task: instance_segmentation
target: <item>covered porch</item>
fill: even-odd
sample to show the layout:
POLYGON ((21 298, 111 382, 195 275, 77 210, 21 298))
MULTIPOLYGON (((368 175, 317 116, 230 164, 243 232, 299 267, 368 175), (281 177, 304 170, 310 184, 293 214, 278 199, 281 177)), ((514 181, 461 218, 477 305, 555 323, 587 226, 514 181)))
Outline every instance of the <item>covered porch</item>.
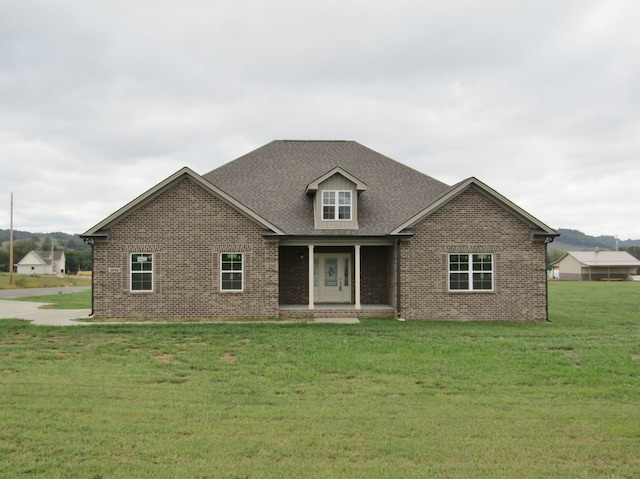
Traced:
POLYGON ((385 238, 365 241, 348 241, 343 238, 331 239, 289 240, 279 245, 279 295, 280 317, 396 317, 396 247, 394 241, 385 238))

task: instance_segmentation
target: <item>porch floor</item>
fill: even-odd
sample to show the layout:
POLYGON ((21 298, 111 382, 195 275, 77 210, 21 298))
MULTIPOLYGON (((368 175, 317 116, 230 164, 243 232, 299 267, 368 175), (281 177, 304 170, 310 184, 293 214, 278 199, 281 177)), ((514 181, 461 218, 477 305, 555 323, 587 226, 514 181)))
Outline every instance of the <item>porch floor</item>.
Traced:
POLYGON ((354 304, 330 303, 314 304, 314 309, 310 310, 308 304, 300 305, 279 305, 280 317, 312 317, 316 318, 337 317, 395 317, 395 308, 390 305, 361 305, 361 309, 357 310, 354 304))

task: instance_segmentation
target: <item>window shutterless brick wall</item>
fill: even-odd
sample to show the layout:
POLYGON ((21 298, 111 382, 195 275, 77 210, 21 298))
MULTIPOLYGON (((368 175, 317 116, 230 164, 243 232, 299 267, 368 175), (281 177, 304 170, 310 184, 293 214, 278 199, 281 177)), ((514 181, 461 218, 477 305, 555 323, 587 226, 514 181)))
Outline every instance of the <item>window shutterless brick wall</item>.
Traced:
POLYGON ((287 305, 301 305, 308 304, 309 299, 308 292, 308 247, 304 246, 300 247, 279 247, 279 261, 280 279, 279 284, 280 304, 287 305))
POLYGON ((167 318, 230 317, 278 317, 278 244, 263 240, 262 228, 189 179, 183 178, 157 196, 125 217, 108 231, 108 239, 96 239, 94 246, 94 313, 96 317, 133 318, 154 317, 167 318), (130 253, 154 253, 154 292, 130 292, 129 269, 130 253), (224 252, 244 253, 244 288, 242 292, 222 292, 220 288, 220 255, 224 252))
POLYGON ((372 305, 377 304, 390 304, 389 297, 389 281, 390 277, 389 270, 389 257, 393 248, 384 246, 363 246, 361 249, 361 300, 362 304, 368 304, 372 305))
POLYGON ((414 236, 408 241, 402 243, 401 249, 402 301, 402 317, 409 319, 444 320, 546 321, 546 267, 544 242, 533 242, 531 227, 473 187, 471 188, 413 227, 414 236), (492 253, 494 257, 494 291, 452 292, 448 291, 448 269, 447 258, 449 253, 492 253))

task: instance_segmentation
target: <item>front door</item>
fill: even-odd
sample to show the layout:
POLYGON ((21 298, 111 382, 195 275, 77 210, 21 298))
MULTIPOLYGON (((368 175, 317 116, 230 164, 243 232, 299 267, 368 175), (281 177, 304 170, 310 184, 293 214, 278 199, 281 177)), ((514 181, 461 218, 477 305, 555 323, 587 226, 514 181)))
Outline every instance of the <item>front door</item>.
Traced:
POLYGON ((347 253, 319 253, 314 255, 314 296, 316 302, 335 303, 351 303, 351 254, 347 253))

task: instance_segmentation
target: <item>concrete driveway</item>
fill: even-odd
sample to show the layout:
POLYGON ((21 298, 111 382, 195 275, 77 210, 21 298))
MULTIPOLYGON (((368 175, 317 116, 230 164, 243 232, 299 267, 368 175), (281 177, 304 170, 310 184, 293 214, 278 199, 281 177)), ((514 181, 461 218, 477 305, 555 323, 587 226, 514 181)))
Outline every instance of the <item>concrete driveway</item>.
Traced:
MULTIPOLYGON (((91 324, 81 322, 71 321, 75 319, 88 318, 90 313, 90 309, 75 309, 71 310, 51 309, 46 308, 47 303, 42 303, 19 301, 0 299, 0 319, 20 319, 29 321, 35 325, 62 326, 81 325, 91 324)), ((87 287, 66 287, 62 288, 40 288, 5 290, 0 290, 0 298, 19 297, 37 295, 77 292, 89 289, 87 287)))

